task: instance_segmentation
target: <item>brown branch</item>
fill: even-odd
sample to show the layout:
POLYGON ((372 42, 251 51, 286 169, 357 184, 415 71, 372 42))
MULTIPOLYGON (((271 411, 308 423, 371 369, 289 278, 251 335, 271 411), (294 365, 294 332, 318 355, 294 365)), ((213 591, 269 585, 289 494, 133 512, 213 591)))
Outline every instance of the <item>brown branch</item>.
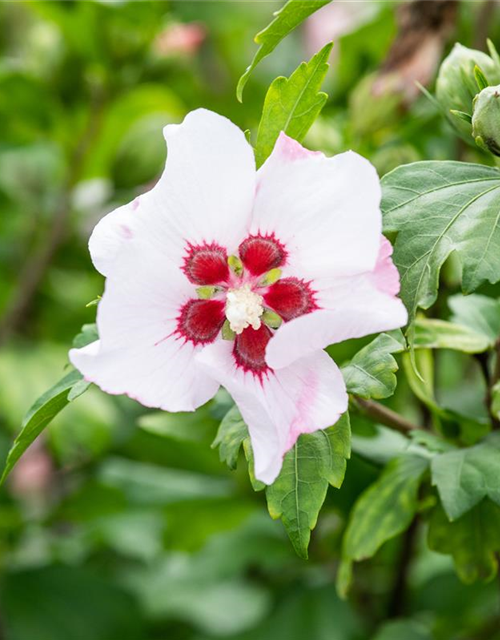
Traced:
POLYGON ((0 323, 0 345, 5 342, 21 323, 29 310, 33 299, 57 250, 64 240, 67 229, 67 224, 71 209, 71 196, 73 188, 78 181, 87 152, 99 131, 104 102, 102 94, 98 92, 93 98, 88 124, 68 161, 69 169, 60 198, 50 225, 45 236, 42 240, 39 249, 32 252, 28 251, 29 256, 25 264, 22 268, 14 294, 0 323))
POLYGON ((485 51, 486 49, 486 40, 493 21, 497 3, 497 0, 485 0, 479 10, 474 31, 474 35, 473 48, 485 51))
POLYGON ((500 422, 496 416, 492 413, 493 388, 500 378, 500 338, 495 345, 495 354, 496 360, 493 373, 490 372, 490 366, 489 362, 490 358, 490 353, 488 352, 476 354, 475 358, 481 369, 485 383, 486 388, 484 402, 488 415, 489 415, 494 429, 500 429, 500 422))
POLYGON ((386 87, 395 89, 403 95, 407 105, 412 103, 420 94, 416 81, 425 86, 431 82, 439 65, 444 47, 455 26, 458 4, 458 0, 412 0, 414 1, 401 3, 397 11, 397 33, 378 75, 374 88, 376 92, 384 93, 386 87))
POLYGON ((356 396, 351 396, 356 407, 363 413, 374 421, 405 434, 409 432, 421 428, 402 416, 385 406, 375 401, 366 399, 356 396))

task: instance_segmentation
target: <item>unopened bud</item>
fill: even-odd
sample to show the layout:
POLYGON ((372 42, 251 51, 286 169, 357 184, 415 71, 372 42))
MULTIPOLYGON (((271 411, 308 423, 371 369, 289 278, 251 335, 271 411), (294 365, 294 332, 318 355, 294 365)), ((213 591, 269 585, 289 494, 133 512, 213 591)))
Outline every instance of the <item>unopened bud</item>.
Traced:
POLYGON ((467 115, 472 113, 472 104, 474 99, 486 82, 490 85, 500 83, 500 65, 486 53, 465 47, 457 43, 441 65, 436 83, 436 99, 447 115, 449 120, 454 127, 468 142, 472 131, 471 124, 463 117, 458 117, 452 111, 467 115), (478 87, 478 78, 480 82, 478 87))
POLYGON ((477 145, 497 156, 500 156, 500 85, 487 87, 478 94, 474 100, 473 114, 472 119, 472 133, 477 145))

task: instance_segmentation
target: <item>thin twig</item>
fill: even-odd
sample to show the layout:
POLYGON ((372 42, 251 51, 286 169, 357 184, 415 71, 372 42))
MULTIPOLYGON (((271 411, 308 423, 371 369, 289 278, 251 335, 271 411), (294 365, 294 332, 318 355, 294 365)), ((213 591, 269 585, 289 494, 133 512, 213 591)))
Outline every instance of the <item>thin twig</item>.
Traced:
POLYGON ((475 355, 475 358, 481 369, 485 383, 486 388, 484 400, 485 405, 488 415, 489 415, 494 429, 500 429, 500 422, 496 416, 492 412, 493 388, 500 378, 500 340, 498 340, 495 346, 496 361, 493 373, 490 372, 490 366, 489 362, 490 356, 489 352, 481 353, 475 355))
POLYGON ((387 407, 375 401, 362 398, 356 396, 352 396, 353 402, 360 410, 363 413, 375 421, 388 427, 406 434, 409 432, 421 428, 387 407))

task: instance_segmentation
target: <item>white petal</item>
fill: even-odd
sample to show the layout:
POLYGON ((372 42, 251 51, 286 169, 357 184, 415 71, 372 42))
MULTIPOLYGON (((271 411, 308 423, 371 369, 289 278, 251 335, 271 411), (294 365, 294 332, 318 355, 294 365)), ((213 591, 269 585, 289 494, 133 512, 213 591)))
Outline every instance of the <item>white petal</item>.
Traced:
POLYGON ((149 249, 149 245, 135 241, 128 246, 127 258, 114 265, 113 275, 107 278, 105 293, 98 307, 97 322, 100 340, 84 348, 70 350, 70 360, 86 379, 95 383, 105 391, 112 394, 126 394, 145 405, 171 411, 190 411, 208 401, 217 392, 218 384, 199 368, 193 356, 199 348, 175 336, 179 309, 191 296, 192 288, 182 272, 169 265, 158 252, 149 249))
POLYGON ((258 186, 251 227, 252 233, 273 234, 284 244, 289 253, 289 271, 299 277, 313 279, 356 274, 373 270, 378 253, 381 230, 381 216, 380 207, 381 189, 376 170, 367 160, 352 151, 329 158, 317 153, 309 152, 282 133, 271 155, 258 172, 258 186))
POLYGON ((318 301, 321 309, 295 319, 281 326, 270 341, 266 351, 266 362, 275 369, 289 366, 294 361, 329 345, 379 332, 395 329, 405 325, 407 321, 407 311, 401 300, 376 288, 373 272, 339 281, 326 291, 320 293, 318 301))
POLYGON ((256 181, 254 154, 242 131, 227 119, 210 111, 199 109, 188 114, 181 125, 168 125, 164 131, 168 149, 165 171, 155 187, 128 205, 121 207, 104 218, 95 229, 90 242, 91 255, 95 265, 105 276, 109 274, 116 259, 123 254, 129 241, 138 236, 154 245, 178 266, 182 261, 188 242, 195 244, 215 242, 234 252, 246 233, 252 208, 256 181))
POLYGON ((236 402, 249 429, 254 454, 256 478, 270 485, 280 473, 284 454, 294 445, 299 433, 308 433, 331 426, 346 411, 348 399, 342 375, 336 365, 326 353, 321 351, 260 379, 236 366, 232 353, 232 343, 222 341, 208 346, 196 357, 212 376, 226 388, 236 402))

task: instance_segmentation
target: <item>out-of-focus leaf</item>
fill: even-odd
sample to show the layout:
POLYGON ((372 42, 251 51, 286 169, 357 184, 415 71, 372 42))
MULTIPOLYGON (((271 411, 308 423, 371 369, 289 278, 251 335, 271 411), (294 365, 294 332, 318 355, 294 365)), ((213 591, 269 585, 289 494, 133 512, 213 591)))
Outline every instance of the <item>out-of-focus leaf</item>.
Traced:
POLYGON ((380 628, 372 639, 373 640, 433 640, 433 636, 430 630, 426 625, 419 621, 411 620, 394 620, 386 623, 380 628))
POLYGON ((492 398, 491 411, 494 416, 500 421, 500 381, 493 386, 492 391, 492 398))
POLYGON ((448 303, 453 313, 453 321, 469 328, 473 331, 482 336, 484 340, 488 340, 488 346, 492 347, 500 336, 500 301, 483 295, 475 294, 467 296, 457 295, 449 298, 448 303))
POLYGON ((350 567, 353 561, 359 561, 373 556, 384 543, 404 531, 410 524, 418 508, 418 491, 422 478, 428 467, 428 461, 423 457, 407 454, 397 458, 388 464, 377 481, 361 494, 353 507, 343 541, 342 550, 342 565, 339 571, 338 589, 341 595, 345 596, 349 587, 350 567))
POLYGON ((453 556, 458 575, 463 582, 469 584, 478 580, 489 581, 496 575, 498 563, 496 555, 500 550, 500 507, 486 499, 455 521, 450 522, 444 510, 439 506, 434 510, 429 524, 428 537, 429 548, 437 552, 453 556))
POLYGON ((237 407, 233 406, 224 417, 221 423, 212 447, 219 447, 219 453, 221 461, 226 463, 232 470, 236 469, 239 452, 244 442, 248 437, 248 429, 237 407))
POLYGON ((401 295, 409 311, 410 321, 414 320, 418 307, 428 309, 436 300, 440 270, 445 261, 454 250, 458 253, 463 267, 462 286, 465 293, 470 293, 486 281, 494 283, 500 280, 500 226, 498 222, 498 213, 500 206, 500 172, 496 169, 480 165, 455 162, 420 162, 399 167, 382 179, 384 224, 385 232, 398 232, 393 257, 401 275, 401 295))
POLYGON ((21 456, 56 415, 73 400, 84 392, 89 387, 91 383, 82 383, 82 376, 78 371, 73 370, 39 398, 30 409, 24 418, 21 430, 9 452, 6 463, 0 482, 3 483, 21 456))
POLYGON ((109 640, 116 638, 123 640, 142 640, 146 637, 141 612, 135 599, 110 582, 77 567, 51 566, 7 574, 2 585, 2 606, 6 620, 9 640, 90 640, 109 640))
POLYGON ((349 364, 343 367, 342 371, 348 392, 358 395, 364 398, 387 398, 393 394, 397 383, 395 373, 398 369, 398 365, 392 354, 404 351, 405 347, 404 338, 399 331, 392 334, 381 334, 354 356, 349 364))
POLYGON ((140 505, 165 505, 185 501, 201 499, 211 499, 232 495, 232 487, 230 482, 226 479, 178 469, 165 468, 152 464, 138 462, 121 458, 107 458, 99 470, 99 477, 103 484, 107 486, 118 488, 124 492, 130 502, 140 505))
POLYGON ((148 122, 153 123, 153 128, 148 128, 148 136, 143 142, 146 146, 153 137, 155 146, 158 139, 162 140, 161 130, 164 125, 179 121, 185 111, 176 95, 163 85, 150 83, 152 84, 141 84, 125 93, 121 94, 109 108, 104 117, 100 134, 93 149, 85 168, 84 177, 88 178, 100 176, 108 177, 119 151, 124 152, 123 144, 127 144, 126 139, 127 135, 138 135, 133 133, 134 128, 144 117, 153 118, 148 122))
POLYGON ((354 415, 351 418, 353 430, 351 441, 352 451, 357 454, 380 465, 384 465, 391 460, 407 450, 410 445, 410 440, 401 433, 392 429, 379 425, 374 425, 370 422, 367 422, 362 416, 354 415))
POLYGON ((276 12, 274 20, 264 29, 255 36, 255 42, 260 45, 258 50, 251 63, 239 80, 237 87, 237 97, 241 103, 244 88, 250 75, 257 65, 266 57, 273 52, 276 47, 285 37, 305 20, 309 16, 322 7, 330 2, 330 0, 289 0, 281 9, 276 12))
POLYGON ((259 126, 255 151, 257 166, 261 166, 270 154, 281 131, 301 142, 323 107, 327 99, 327 94, 319 91, 329 67, 327 63, 333 44, 329 43, 308 62, 304 62, 297 68, 289 78, 279 77, 273 81, 267 93, 259 126))
POLYGON ((329 484, 339 489, 343 481, 346 467, 346 461, 350 456, 350 425, 348 412, 339 419, 335 425, 325 430, 320 430, 310 434, 302 434, 293 448, 285 455, 281 472, 275 482, 267 488, 266 493, 269 511, 274 519, 280 518, 283 522, 294 548, 299 556, 307 558, 311 530, 315 527, 320 509, 325 499, 329 484))
POLYGON ((360 617, 348 603, 340 601, 332 585, 317 584, 300 587, 296 586, 280 598, 271 616, 259 626, 236 638, 232 636, 229 640, 302 640, 309 638, 313 640, 344 640, 358 638, 364 638, 360 617))
POLYGON ((146 431, 159 436, 187 442, 198 443, 209 443, 213 439, 213 435, 216 429, 218 421, 214 419, 208 406, 204 406, 193 412, 188 412, 170 413, 162 411, 156 411, 145 415, 140 418, 137 425, 146 431))
POLYGON ((437 487, 443 506, 449 519, 453 521, 457 519, 487 497, 500 506, 500 434, 494 433, 485 438, 481 443, 475 446, 443 453, 435 457, 432 461, 431 467, 433 484, 437 487))
POLYGON ((414 344, 415 348, 434 349, 451 349, 465 352, 466 353, 480 353, 486 351, 490 346, 490 341, 483 335, 466 326, 455 323, 437 319, 417 318, 415 322, 415 333, 414 344))

